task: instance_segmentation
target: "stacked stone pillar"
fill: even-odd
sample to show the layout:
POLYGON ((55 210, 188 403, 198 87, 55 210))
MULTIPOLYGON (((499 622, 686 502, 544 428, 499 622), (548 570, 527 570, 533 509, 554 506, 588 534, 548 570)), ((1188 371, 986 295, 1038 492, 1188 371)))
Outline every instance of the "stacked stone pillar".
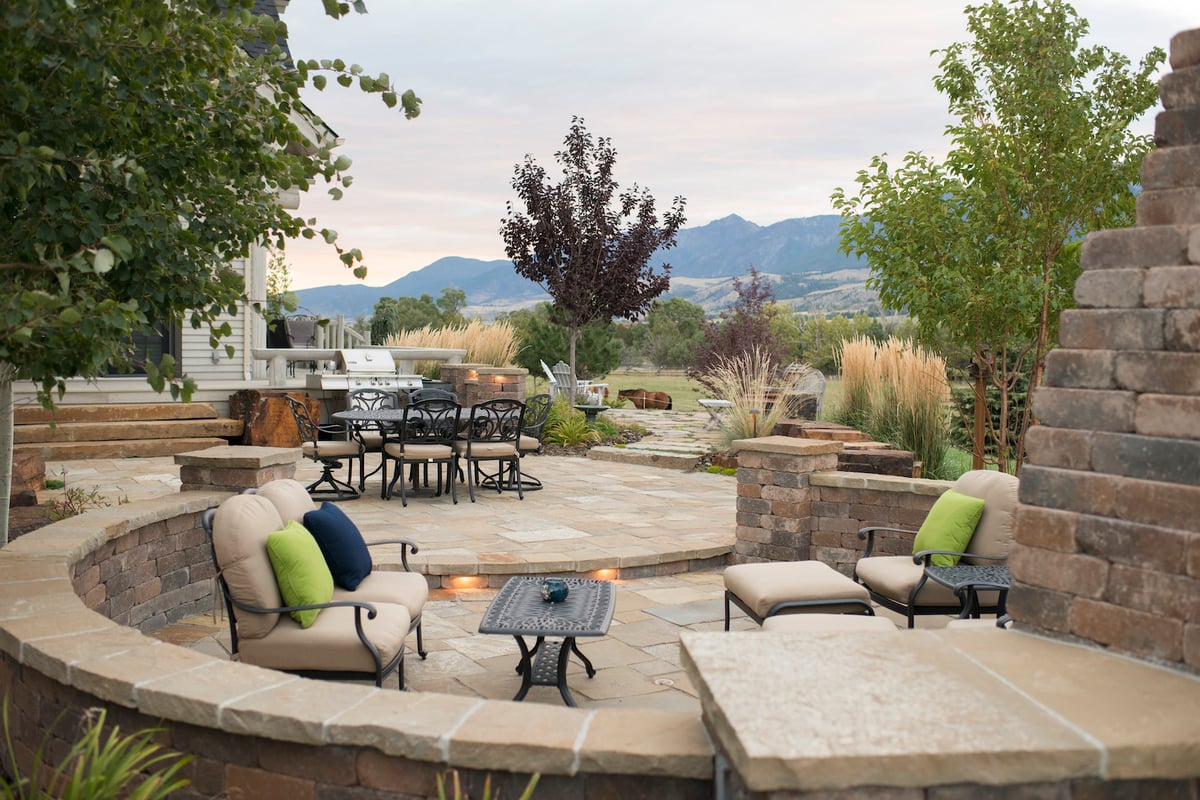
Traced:
POLYGON ((811 555, 813 527, 811 473, 837 469, 838 454, 842 446, 840 442, 796 439, 784 435, 734 441, 731 449, 738 455, 736 535, 733 563, 808 560, 811 555))
POLYGON ((1024 467, 1011 566, 1016 581, 1007 606, 1019 625, 1059 638, 1082 641, 1200 673, 1200 33, 1199 29, 1178 34, 1171 40, 1171 72, 1159 83, 1163 109, 1156 121, 1156 149, 1145 158, 1135 228, 1100 232, 1087 237, 1082 250, 1082 274, 1074 289, 1078 308, 1062 313, 1059 348, 1048 354, 1045 384, 1034 392, 1034 408, 1040 423, 1027 434, 1029 463, 1024 467))

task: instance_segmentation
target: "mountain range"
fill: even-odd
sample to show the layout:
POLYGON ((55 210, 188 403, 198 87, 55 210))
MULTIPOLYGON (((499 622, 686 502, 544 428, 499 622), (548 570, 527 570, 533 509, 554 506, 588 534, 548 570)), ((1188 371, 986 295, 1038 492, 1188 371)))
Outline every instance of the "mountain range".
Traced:
MULTIPOLYGON (((703 306, 710 314, 720 311, 734 299, 733 278, 744 278, 753 267, 771 280, 776 299, 790 303, 799 311, 850 312, 868 309, 877 302, 865 286, 867 267, 861 260, 838 253, 838 215, 824 215, 784 220, 764 227, 733 214, 704 225, 679 230, 675 248, 655 253, 651 264, 671 263, 671 290, 663 298, 680 297, 703 306)), ((466 315, 489 319, 501 312, 529 306, 549 298, 539 286, 517 275, 509 260, 485 260, 447 256, 379 288, 352 283, 297 290, 302 312, 327 316, 343 315, 349 319, 370 315, 379 298, 430 295, 436 298, 446 286, 464 290, 467 300, 466 315)))

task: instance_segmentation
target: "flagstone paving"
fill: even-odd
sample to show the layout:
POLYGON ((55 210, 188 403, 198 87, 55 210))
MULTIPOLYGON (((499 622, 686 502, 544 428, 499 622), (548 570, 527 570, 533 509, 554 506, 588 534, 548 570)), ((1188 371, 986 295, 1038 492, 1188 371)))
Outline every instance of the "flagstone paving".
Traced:
MULTIPOLYGON (((475 576, 492 586, 432 589, 424 614, 424 640, 430 656, 423 662, 411 649, 405 663, 406 685, 414 691, 435 691, 494 699, 510 699, 519 687, 517 643, 510 637, 478 634, 478 624, 506 573, 552 574, 557 571, 639 568, 664 574, 618 581, 617 606, 608 636, 578 642, 598 671, 591 680, 573 659, 568 676, 571 689, 581 707, 619 706, 699 712, 699 702, 678 658, 681 630, 718 631, 723 627, 723 586, 720 571, 678 572, 688 560, 721 557, 732 548, 735 526, 736 481, 734 477, 572 457, 535 456, 523 462, 547 487, 520 500, 514 493, 478 492, 474 505, 463 492, 457 505, 423 490, 402 507, 398 498, 379 500, 379 475, 368 479, 365 497, 342 505, 369 539, 402 536, 419 542, 422 551, 410 563, 428 574, 475 576)), ((67 484, 95 490, 115 504, 179 491, 178 468, 170 457, 47 463, 48 478, 65 473, 67 484)), ((190 618, 156 632, 157 638, 221 657, 229 657, 228 623, 215 615, 190 618)), ((622 410, 621 414, 671 438, 711 441, 712 432, 703 430, 706 413, 622 410)), ((533 686, 526 701, 561 705, 557 688, 533 686)), ((297 479, 313 481, 320 471, 309 461, 297 468, 297 479)), ((753 629, 755 625, 735 610, 734 630, 753 629)), ((918 618, 922 628, 944 626, 946 618, 918 618)), ((399 560, 393 555, 376 558, 377 563, 399 560)))

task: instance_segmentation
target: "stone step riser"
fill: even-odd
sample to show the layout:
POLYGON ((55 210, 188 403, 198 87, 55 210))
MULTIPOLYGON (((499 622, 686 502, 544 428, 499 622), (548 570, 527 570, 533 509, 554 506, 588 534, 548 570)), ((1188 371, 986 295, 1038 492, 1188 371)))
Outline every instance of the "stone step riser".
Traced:
POLYGON ((57 423, 134 421, 215 419, 219 416, 214 408, 206 403, 153 403, 145 404, 61 405, 51 412, 38 406, 21 406, 14 410, 14 426, 57 423))
POLYGON ((691 454, 676 454, 626 448, 606 447, 593 447, 588 452, 588 459, 636 464, 688 471, 694 468, 700 456, 691 454))
POLYGON ((62 461, 99 459, 144 458, 167 456, 229 444, 228 440, 221 438, 209 437, 203 438, 158 439, 63 443, 54 444, 37 443, 14 445, 14 453, 25 451, 39 452, 46 461, 62 461))
POLYGON ((240 421, 228 419, 213 419, 209 420, 180 420, 174 421, 160 420, 109 422, 74 422, 55 425, 37 424, 14 426, 14 443, 19 444, 51 444, 81 442, 98 442, 120 440, 199 438, 212 437, 236 437, 241 434, 243 425, 240 421))

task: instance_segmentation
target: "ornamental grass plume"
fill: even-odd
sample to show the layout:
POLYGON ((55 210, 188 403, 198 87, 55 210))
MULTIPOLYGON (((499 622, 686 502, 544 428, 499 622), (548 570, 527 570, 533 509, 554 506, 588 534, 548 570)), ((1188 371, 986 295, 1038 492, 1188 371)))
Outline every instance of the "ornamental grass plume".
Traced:
POLYGON ((749 351, 730 358, 719 358, 708 374, 709 383, 718 396, 730 401, 734 404, 722 418, 720 441, 727 449, 734 440, 771 435, 777 423, 788 416, 789 409, 786 402, 767 403, 770 398, 783 398, 794 392, 799 379, 804 371, 799 369, 786 375, 781 386, 773 368, 769 352, 756 346, 749 351))
POLYGON ((838 361, 842 387, 842 396, 840 404, 834 416, 836 420, 852 427, 861 428, 865 425, 871 409, 873 387, 879 380, 876 353, 876 346, 873 341, 863 336, 857 336, 843 342, 838 361))
MULTIPOLYGON (((464 325, 439 328, 427 327, 400 332, 389 337, 385 344, 394 347, 421 347, 466 349, 463 363, 482 364, 497 367, 512 366, 518 347, 516 332, 511 323, 504 321, 485 323, 476 318, 464 325)), ((418 373, 431 376, 438 371, 440 362, 416 362, 415 368, 418 373)))
POLYGON ((950 392, 944 359, 909 342, 891 339, 879 346, 865 339, 856 339, 845 343, 842 359, 843 402, 838 419, 867 433, 876 439, 912 452, 914 459, 922 464, 922 475, 933 478, 946 477, 946 454, 949 443, 948 407, 950 392))

